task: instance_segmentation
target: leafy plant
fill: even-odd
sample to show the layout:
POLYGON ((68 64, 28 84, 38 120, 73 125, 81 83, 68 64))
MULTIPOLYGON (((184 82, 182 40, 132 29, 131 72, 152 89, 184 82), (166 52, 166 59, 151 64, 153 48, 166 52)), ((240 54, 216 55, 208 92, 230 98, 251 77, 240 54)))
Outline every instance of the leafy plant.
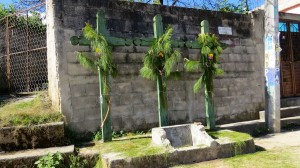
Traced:
MULTIPOLYGON (((160 104, 162 105, 161 109, 167 111, 166 84, 166 80, 169 78, 175 78, 179 76, 179 71, 173 72, 174 66, 180 61, 181 55, 179 51, 175 50, 171 47, 171 38, 173 30, 170 26, 167 30, 160 38, 156 38, 153 42, 151 46, 144 59, 144 65, 140 71, 141 76, 147 79, 152 80, 157 80, 157 85, 160 104)), ((167 121, 167 116, 164 116, 164 118, 159 117, 159 123, 162 127, 167 121)))
POLYGON ((117 75, 117 69, 115 64, 113 64, 111 47, 109 45, 105 37, 101 34, 93 29, 91 25, 87 24, 83 29, 83 34, 85 38, 91 42, 90 44, 92 49, 94 52, 94 56, 90 56, 81 52, 77 56, 79 61, 82 66, 95 71, 98 70, 99 78, 99 82, 101 102, 101 118, 102 126, 101 124, 102 132, 102 137, 103 141, 111 141, 111 136, 110 115, 109 116, 110 109, 110 98, 109 94, 110 90, 109 79, 109 75, 113 76, 113 77, 117 75), (104 125, 105 121, 108 123, 104 125))
POLYGON ((206 111, 207 125, 209 129, 215 129, 214 112, 213 102, 212 98, 214 86, 213 83, 213 79, 216 75, 220 75, 224 73, 222 69, 218 67, 219 61, 219 56, 221 55, 222 49, 221 45, 218 39, 215 35, 205 34, 199 34, 198 41, 200 48, 201 52, 200 53, 200 59, 195 61, 185 59, 185 69, 188 71, 195 71, 200 70, 202 73, 199 78, 194 85, 194 89, 193 87, 195 93, 199 92, 200 89, 203 85, 205 89, 206 103, 206 111))
POLYGON ((102 132, 100 131, 96 131, 93 136, 93 140, 96 141, 100 141, 102 138, 102 132))
POLYGON ((72 154, 72 155, 69 156, 70 165, 68 166, 71 168, 84 168, 88 163, 86 159, 84 159, 80 158, 80 156, 72 154))
POLYGON ((45 156, 41 157, 38 161, 35 162, 35 166, 36 164, 38 168, 55 168, 62 167, 63 165, 63 159, 64 161, 62 154, 58 152, 54 153, 49 153, 45 156))
MULTIPOLYGON (((83 29, 83 34, 85 38, 91 41, 91 47, 94 52, 94 57, 92 57, 82 52, 77 53, 77 57, 81 65, 86 68, 95 71, 97 71, 99 67, 101 71, 105 74, 109 74, 113 76, 114 78, 117 74, 117 69, 115 64, 113 64, 112 59, 112 53, 111 48, 108 43, 106 39, 103 35, 97 33, 90 24, 86 24, 86 25, 83 29)), ((105 83, 104 92, 106 94, 108 94, 109 90, 109 84, 105 77, 104 85, 105 83)))

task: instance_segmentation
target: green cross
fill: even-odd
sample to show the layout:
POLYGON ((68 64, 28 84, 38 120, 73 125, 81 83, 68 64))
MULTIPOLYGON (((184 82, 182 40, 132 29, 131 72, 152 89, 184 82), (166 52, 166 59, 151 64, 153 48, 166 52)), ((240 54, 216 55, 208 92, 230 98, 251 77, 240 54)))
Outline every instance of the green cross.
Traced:
MULTIPOLYGON (((106 30, 106 21, 104 12, 100 11, 96 14, 97 18, 96 22, 97 28, 97 33, 100 33, 105 36, 110 46, 128 46, 132 45, 139 46, 150 46, 155 37, 158 38, 163 35, 163 26, 162 19, 161 15, 156 15, 153 20, 154 38, 122 38, 115 37, 109 36, 106 30)), ((103 122, 104 118, 107 117, 102 127, 102 138, 104 142, 113 140, 111 134, 112 132, 111 127, 111 123, 110 114, 106 114, 109 104, 105 101, 109 99, 108 95, 103 95, 103 85, 104 73, 103 75, 100 70, 98 71, 99 75, 100 99, 101 122, 103 122)), ((168 125, 167 114, 167 107, 164 107, 162 102, 166 100, 162 94, 158 94, 158 108, 159 118, 163 123, 159 126, 164 126, 168 125)), ((199 49, 200 47, 197 41, 172 40, 172 47, 179 48, 186 47, 188 48, 199 49)), ((82 36, 72 36, 70 39, 72 45, 79 45, 86 46, 90 45, 90 41, 86 39, 82 36)), ((201 33, 208 33, 209 26, 207 21, 201 21, 201 33)), ((164 86, 161 85, 162 80, 157 80, 157 89, 163 89, 164 92, 166 92, 166 88, 159 88, 164 86)), ((206 104, 211 104, 210 102, 206 104)), ((108 79, 108 75, 106 78, 108 79)))

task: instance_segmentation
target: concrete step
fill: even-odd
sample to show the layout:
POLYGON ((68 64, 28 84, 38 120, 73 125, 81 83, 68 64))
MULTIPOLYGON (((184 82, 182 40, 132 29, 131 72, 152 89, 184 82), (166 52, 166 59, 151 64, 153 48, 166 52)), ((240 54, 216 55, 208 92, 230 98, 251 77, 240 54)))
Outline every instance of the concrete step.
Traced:
MULTIPOLYGON (((300 116, 300 106, 290 106, 292 107, 288 107, 280 108, 281 116, 281 118, 285 118, 292 117, 300 116)), ((260 111, 259 114, 259 116, 261 120, 265 120, 265 111, 260 111)))
POLYGON ((59 152, 63 154, 68 155, 74 153, 74 145, 70 145, 70 146, 59 147, 55 147, 39 149, 21 150, 21 151, 2 153, 0 155, 0 163, 1 167, 5 168, 14 167, 31 167, 33 166, 35 161, 36 161, 41 157, 46 155, 49 153, 54 153, 59 152))
MULTIPOLYGON (((247 121, 235 123, 220 125, 219 124, 218 128, 223 129, 227 129, 236 131, 243 132, 250 134, 254 136, 258 136, 258 134, 263 133, 267 133, 267 131, 264 120, 250 120, 252 121, 247 121)), ((281 127, 284 128, 288 127, 290 125, 300 125, 300 116, 297 116, 293 117, 281 118, 281 127)))

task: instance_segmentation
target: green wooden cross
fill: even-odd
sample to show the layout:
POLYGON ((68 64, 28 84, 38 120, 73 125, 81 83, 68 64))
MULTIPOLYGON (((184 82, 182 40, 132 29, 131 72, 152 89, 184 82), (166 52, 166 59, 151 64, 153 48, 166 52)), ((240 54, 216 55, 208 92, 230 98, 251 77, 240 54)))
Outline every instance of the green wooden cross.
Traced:
MULTIPOLYGON (((154 30, 154 38, 120 38, 116 37, 109 36, 106 30, 106 22, 104 12, 100 11, 97 14, 97 33, 100 33, 105 36, 108 42, 112 46, 128 46, 132 45, 139 46, 150 46, 155 37, 158 38, 163 34, 163 26, 162 19, 161 15, 156 15, 153 20, 154 22, 153 26, 154 30)), ((110 114, 106 114, 108 107, 109 109, 109 104, 107 104, 107 100, 109 100, 109 95, 103 95, 103 82, 105 75, 108 81, 109 74, 103 74, 100 69, 98 70, 99 76, 100 98, 101 123, 105 119, 103 118, 108 117, 102 127, 102 134, 104 142, 113 140, 111 134, 112 132, 111 127, 111 123, 110 114)), ((157 78, 158 101, 158 105, 159 119, 161 122, 160 126, 164 126, 168 125, 167 105, 166 90, 165 79, 157 78)), ((197 41, 172 40, 172 47, 179 48, 184 47, 196 49, 199 49, 200 47, 197 41)), ((70 39, 72 45, 79 45, 86 46, 90 45, 90 41, 86 39, 82 36, 72 36, 70 39)), ((208 32, 208 22, 201 22, 201 32, 208 32)), ((213 103, 208 103, 210 99, 208 97, 206 105, 209 105, 213 103)), ((206 108, 207 111, 212 108, 206 108)))
MULTIPOLYGON (((213 101, 212 92, 208 91, 206 87, 205 88, 205 95, 206 113, 206 120, 208 129, 214 129, 216 128, 215 121, 215 111, 213 101)), ((209 24, 207 20, 205 20, 201 22, 201 34, 204 34, 209 33, 209 24)))

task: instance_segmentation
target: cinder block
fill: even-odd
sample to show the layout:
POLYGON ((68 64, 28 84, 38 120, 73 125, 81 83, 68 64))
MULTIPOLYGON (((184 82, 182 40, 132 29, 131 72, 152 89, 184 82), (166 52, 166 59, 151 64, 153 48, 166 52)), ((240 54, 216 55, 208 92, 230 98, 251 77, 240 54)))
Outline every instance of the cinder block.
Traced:
POLYGON ((254 44, 252 39, 241 39, 241 45, 244 46, 253 46, 254 44))
POLYGON ((229 61, 230 62, 240 62, 242 57, 242 55, 240 54, 230 54, 228 55, 229 61))
POLYGON ((140 104, 136 105, 133 105, 133 109, 134 115, 143 115, 144 117, 144 114, 155 113, 157 112, 157 110, 153 105, 149 104, 140 104))
POLYGON ((86 94, 86 89, 85 85, 71 85, 70 88, 71 92, 71 96, 74 97, 78 97, 87 95, 86 94))
POLYGON ((99 96, 100 94, 99 87, 99 83, 90 83, 88 84, 85 85, 86 90, 85 88, 86 92, 86 95, 91 96, 99 96))
POLYGON ((224 97, 228 96, 228 89, 226 88, 215 88, 214 91, 214 95, 217 97, 224 97))
POLYGON ((100 125, 101 123, 100 119, 94 119, 90 120, 85 120, 85 122, 83 124, 77 123, 79 126, 85 128, 85 131, 90 132, 94 132, 100 129, 100 125))
POLYGON ((246 47, 244 46, 235 46, 233 49, 233 53, 237 54, 241 54, 245 52, 246 47))
POLYGON ((187 102, 183 101, 172 101, 172 106, 170 106, 170 110, 174 110, 178 111, 182 110, 181 111, 189 109, 187 107, 187 102))
POLYGON ((126 105, 130 104, 133 105, 138 104, 142 104, 142 94, 140 93, 126 93, 128 94, 124 94, 120 95, 120 105, 126 105))
POLYGON ((133 92, 138 92, 145 93, 149 92, 156 91, 156 83, 153 81, 151 81, 140 77, 134 80, 132 80, 131 84, 133 88, 133 92))
POLYGON ((256 54, 257 52, 256 47, 251 46, 247 46, 246 48, 246 52, 250 54, 256 54))
POLYGON ((89 108, 93 108, 99 106, 99 98, 96 96, 83 96, 79 97, 72 97, 72 104, 73 110, 80 109, 89 108))
POLYGON ((78 76, 94 75, 97 73, 92 71, 93 70, 89 70, 83 67, 79 64, 76 64, 68 63, 67 68, 68 66, 68 73, 69 75, 78 76))
POLYGON ((186 101, 186 93, 187 95, 186 91, 168 91, 167 95, 168 99, 168 100, 173 101, 186 101))
POLYGON ((152 91, 150 92, 149 92, 142 94, 143 103, 146 104, 153 104, 157 103, 157 93, 156 91, 152 91))
POLYGON ((133 90, 132 86, 130 82, 126 82, 128 83, 116 83, 115 86, 118 92, 121 93, 131 93, 133 90))
POLYGON ((236 70, 235 65, 234 63, 223 63, 222 62, 221 67, 225 72, 231 72, 236 70))
POLYGON ((84 109, 84 112, 85 120, 100 120, 101 118, 101 116, 100 107, 95 107, 97 108, 90 108, 84 109))
POLYGON ((67 52, 66 55, 68 64, 69 63, 74 63, 78 64, 79 63, 76 56, 76 52, 67 52))
POLYGON ((235 63, 236 69, 236 71, 240 72, 249 71, 249 63, 235 63))
POLYGON ((73 110, 73 113, 71 115, 71 122, 84 122, 85 118, 85 110, 87 109, 76 109, 78 110, 73 110))
POLYGON ((120 63, 126 63, 128 59, 128 53, 114 52, 112 56, 113 62, 117 64, 120 63))
POLYGON ((131 105, 118 105, 120 106, 115 106, 111 107, 112 112, 111 110, 111 112, 115 114, 113 115, 117 114, 121 116, 128 116, 133 115, 133 106, 131 105))
POLYGON ((144 53, 130 53, 128 56, 128 62, 131 63, 143 63, 143 62, 145 55, 144 53))
POLYGON ((148 113, 150 114, 145 114, 145 120, 147 124, 148 124, 158 123, 158 113, 148 113))
POLYGON ((234 47, 228 47, 222 51, 222 54, 231 54, 234 47))

